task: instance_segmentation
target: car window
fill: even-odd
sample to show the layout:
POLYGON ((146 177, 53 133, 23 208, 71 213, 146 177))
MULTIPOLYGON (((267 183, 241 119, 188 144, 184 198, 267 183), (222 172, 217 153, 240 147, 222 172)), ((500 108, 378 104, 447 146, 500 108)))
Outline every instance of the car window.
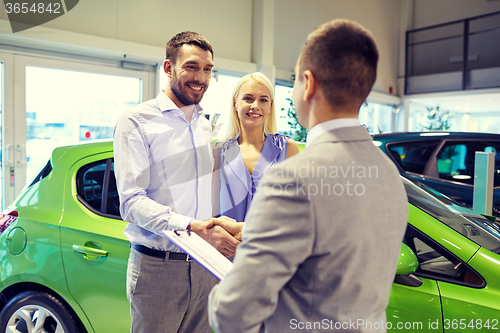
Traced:
POLYGON ((483 216, 476 214, 471 210, 460 205, 439 193, 420 183, 403 177, 403 181, 406 190, 409 203, 422 210, 446 225, 477 244, 495 253, 500 253, 500 226, 495 222, 493 222, 483 216))
POLYGON ((110 163, 109 169, 109 176, 106 197, 105 195, 106 201, 106 213, 120 217, 119 207, 120 205, 119 197, 117 189, 116 180, 114 172, 114 162, 112 159, 107 161, 110 163))
POLYGON ((446 249, 437 243, 429 237, 411 225, 408 225, 405 237, 405 243, 413 250, 417 257, 419 265, 415 275, 438 280, 475 287, 484 287, 485 283, 481 276, 466 264, 446 249))
POLYGON ((416 141, 390 144, 386 147, 393 159, 406 171, 419 174, 423 174, 428 161, 429 161, 439 142, 435 140, 431 141, 427 140, 428 141, 416 141))
POLYGON ((30 187, 49 175, 52 170, 52 165, 50 159, 47 163, 41 170, 34 178, 28 187, 30 187))
POLYGON ((77 174, 77 187, 78 199, 88 208, 96 213, 114 218, 121 219, 119 211, 119 200, 114 172, 114 163, 112 159, 107 159, 86 165, 79 170, 77 174))
POLYGON ((449 142, 445 143, 438 153, 437 161, 437 165, 439 176, 442 179, 456 181, 468 184, 473 184, 474 180, 475 163, 475 155, 476 151, 482 152, 495 153, 495 159, 494 186, 500 186, 500 142, 480 141, 471 141, 467 142, 449 142))

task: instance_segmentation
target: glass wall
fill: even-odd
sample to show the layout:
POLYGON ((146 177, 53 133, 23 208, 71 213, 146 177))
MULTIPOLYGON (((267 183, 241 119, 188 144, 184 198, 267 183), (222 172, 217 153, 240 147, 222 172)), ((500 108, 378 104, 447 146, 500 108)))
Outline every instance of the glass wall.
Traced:
POLYGON ((396 107, 390 105, 386 105, 375 103, 369 102, 365 102, 360 109, 359 116, 360 123, 368 128, 368 131, 372 134, 388 133, 393 132, 393 125, 394 119, 393 114, 396 110, 396 107))
POLYGON ((282 85, 275 85, 275 108, 277 124, 277 129, 279 133, 289 132, 291 128, 288 122, 292 120, 289 119, 287 111, 293 108, 292 101, 292 93, 293 87, 286 86, 282 85))
POLYGON ((55 147, 80 141, 112 138, 114 126, 121 112, 140 103, 142 99, 142 80, 138 78, 117 76, 47 68, 26 66, 26 128, 27 136, 26 147, 27 179, 31 179, 46 164, 48 156, 55 147))
POLYGON ((468 132, 495 133, 500 134, 500 115, 496 112, 459 112, 443 109, 430 108, 416 103, 410 103, 409 117, 408 122, 408 131, 429 131, 432 123, 435 129, 439 124, 444 125, 440 129, 449 131, 468 132))
MULTIPOLYGON (((365 102, 360 109, 359 116, 360 123, 368 128, 369 132, 373 134, 394 132, 394 115, 397 110, 397 106, 380 104, 371 102, 365 102)), ((288 86, 276 85, 275 90, 275 104, 277 116, 278 132, 282 133, 290 131, 289 121, 294 122, 287 116, 287 110, 293 108, 291 104, 293 88, 288 86)))
POLYGON ((410 104, 409 110, 408 127, 408 131, 413 132, 422 131, 425 129, 421 128, 427 124, 427 117, 429 113, 429 112, 425 106, 410 104))
POLYGON ((457 130, 462 131, 472 132, 493 133, 500 134, 500 114, 491 112, 493 113, 462 113, 456 114, 457 119, 460 123, 457 123, 457 130))
POLYGON ((220 139, 226 135, 228 128, 230 113, 232 110, 232 98, 235 86, 241 77, 242 76, 237 76, 225 74, 217 74, 217 78, 212 78, 209 88, 206 92, 200 104, 209 118, 213 122, 213 136, 214 140, 220 139))

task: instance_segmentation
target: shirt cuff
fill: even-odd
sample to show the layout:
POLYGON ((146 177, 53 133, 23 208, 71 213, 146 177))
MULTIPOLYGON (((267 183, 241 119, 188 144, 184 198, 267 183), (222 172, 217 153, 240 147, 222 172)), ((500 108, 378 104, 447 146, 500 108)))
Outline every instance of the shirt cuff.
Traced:
POLYGON ((194 218, 178 214, 173 214, 172 218, 170 221, 169 225, 169 229, 176 229, 185 230, 193 219, 194 218))

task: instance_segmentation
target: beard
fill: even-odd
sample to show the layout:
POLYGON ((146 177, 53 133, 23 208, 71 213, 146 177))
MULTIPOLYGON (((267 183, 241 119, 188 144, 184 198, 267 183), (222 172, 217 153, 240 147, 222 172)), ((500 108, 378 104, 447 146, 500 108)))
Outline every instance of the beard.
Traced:
MULTIPOLYGON (((172 92, 181 103, 185 106, 193 105, 194 104, 198 104, 201 100, 204 94, 204 91, 201 95, 197 96, 196 95, 192 96, 189 91, 188 88, 183 85, 178 79, 174 69, 172 78, 170 81, 170 87, 172 92)), ((206 89, 206 85, 203 85, 202 89, 206 89)))

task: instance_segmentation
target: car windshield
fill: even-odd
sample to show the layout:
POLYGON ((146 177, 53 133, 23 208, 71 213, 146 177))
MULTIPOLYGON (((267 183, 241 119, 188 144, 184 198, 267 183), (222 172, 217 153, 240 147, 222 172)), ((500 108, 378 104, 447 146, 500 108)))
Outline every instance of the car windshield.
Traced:
POLYGON ((474 242, 479 245, 487 249, 496 253, 500 253, 500 223, 494 222, 483 216, 475 213, 471 210, 462 206, 438 192, 418 182, 402 177, 408 197, 408 201, 413 205, 422 210, 474 242))

